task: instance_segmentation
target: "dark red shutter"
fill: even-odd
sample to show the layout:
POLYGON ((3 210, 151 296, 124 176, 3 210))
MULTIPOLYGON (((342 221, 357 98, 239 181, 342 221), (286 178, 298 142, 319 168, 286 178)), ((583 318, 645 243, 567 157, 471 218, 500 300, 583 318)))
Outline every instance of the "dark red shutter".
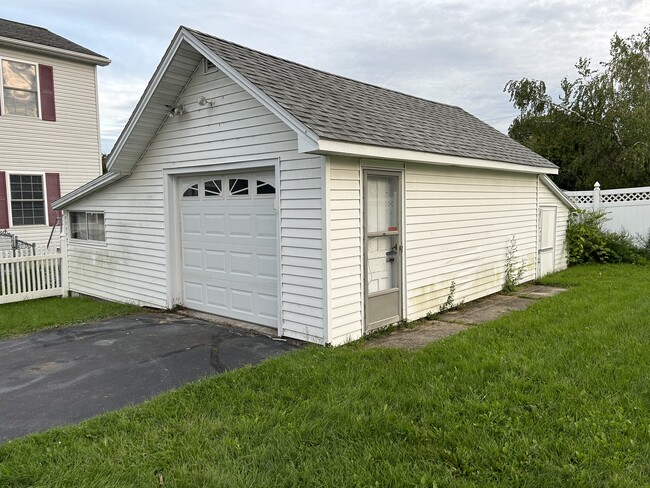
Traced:
POLYGON ((51 66, 43 65, 39 65, 39 79, 41 103, 41 112, 42 120, 51 121, 56 121, 53 74, 53 69, 51 66))
POLYGON ((46 184, 48 217, 49 225, 52 226, 56 223, 56 218, 60 215, 60 211, 52 210, 52 203, 60 198, 60 182, 58 173, 46 173, 45 176, 46 184))
POLYGON ((6 181, 5 172, 0 171, 0 229, 9 229, 9 212, 7 194, 6 181))

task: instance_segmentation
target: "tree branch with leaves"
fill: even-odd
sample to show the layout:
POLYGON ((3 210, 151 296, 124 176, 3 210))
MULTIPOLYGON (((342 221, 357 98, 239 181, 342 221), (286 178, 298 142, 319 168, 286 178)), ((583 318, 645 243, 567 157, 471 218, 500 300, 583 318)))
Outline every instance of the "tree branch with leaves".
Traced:
POLYGON ((590 59, 581 57, 575 66, 579 75, 573 81, 566 77, 560 81, 558 101, 554 101, 544 81, 525 78, 508 82, 503 90, 509 94, 514 107, 521 111, 509 128, 510 136, 558 165, 561 171, 555 181, 566 190, 589 190, 597 180, 603 188, 650 186, 650 25, 640 33, 623 39, 615 33, 610 42, 610 59, 594 68, 590 59))

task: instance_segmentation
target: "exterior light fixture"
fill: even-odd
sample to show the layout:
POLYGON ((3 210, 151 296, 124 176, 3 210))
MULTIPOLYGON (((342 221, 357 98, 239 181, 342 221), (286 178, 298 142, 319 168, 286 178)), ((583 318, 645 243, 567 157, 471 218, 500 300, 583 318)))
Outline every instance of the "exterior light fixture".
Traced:
POLYGON ((167 116, 167 117, 171 118, 175 116, 176 115, 180 115, 184 113, 185 113, 185 107, 182 105, 176 105, 174 106, 170 105, 166 105, 164 106, 168 109, 167 116))
POLYGON ((202 96, 200 96, 197 101, 198 105, 202 106, 206 106, 207 105, 211 107, 214 106, 214 99, 207 99, 206 97, 202 96))

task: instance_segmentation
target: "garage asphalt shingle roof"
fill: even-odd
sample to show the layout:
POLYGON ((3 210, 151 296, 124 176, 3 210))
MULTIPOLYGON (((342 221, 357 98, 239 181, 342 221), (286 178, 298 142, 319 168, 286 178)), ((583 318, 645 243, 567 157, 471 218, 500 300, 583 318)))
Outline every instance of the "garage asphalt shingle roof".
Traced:
POLYGON ((324 139, 496 161, 543 168, 556 168, 553 164, 467 112, 461 108, 431 101, 332 74, 241 46, 186 27, 189 32, 298 120, 324 139))
POLYGON ((65 50, 77 53, 100 57, 105 57, 56 34, 44 28, 12 21, 4 19, 0 19, 0 37, 9 38, 41 45, 65 50))

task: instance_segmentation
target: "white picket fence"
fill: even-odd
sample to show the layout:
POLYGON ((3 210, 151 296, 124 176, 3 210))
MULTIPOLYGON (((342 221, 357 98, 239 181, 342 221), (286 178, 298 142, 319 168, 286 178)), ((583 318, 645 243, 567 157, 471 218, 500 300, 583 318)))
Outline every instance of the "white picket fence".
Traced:
POLYGON ((22 249, 13 251, 0 251, 0 304, 45 297, 56 296, 62 296, 63 292, 61 273, 62 256, 60 252, 43 250, 22 249))
POLYGON ((634 238, 638 235, 645 236, 650 229, 650 187, 625 188, 606 190, 600 190, 600 184, 596 182, 592 191, 565 191, 564 193, 581 209, 606 211, 609 220, 604 224, 605 229, 617 232, 626 229, 634 238))

